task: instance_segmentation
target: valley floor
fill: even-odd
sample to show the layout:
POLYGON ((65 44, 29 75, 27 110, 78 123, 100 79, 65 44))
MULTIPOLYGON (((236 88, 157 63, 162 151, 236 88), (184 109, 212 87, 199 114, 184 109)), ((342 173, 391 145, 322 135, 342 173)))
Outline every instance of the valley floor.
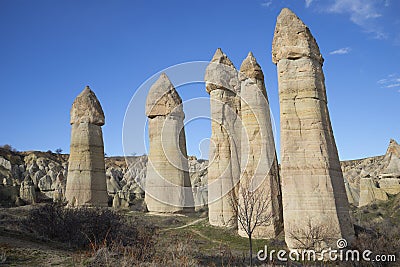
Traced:
MULTIPOLYGON (((175 258, 175 261, 187 266, 197 265, 212 266, 244 266, 248 260, 248 239, 238 236, 234 230, 223 229, 209 225, 206 213, 196 213, 188 215, 161 215, 130 211, 120 212, 133 220, 140 220, 156 227, 155 244, 155 258, 175 258)), ((18 221, 27 216, 32 206, 8 208, 0 208, 0 266, 93 266, 92 261, 98 251, 84 250, 73 250, 64 244, 34 237, 33 233, 25 232, 18 225, 18 221)), ((271 249, 285 247, 282 234, 279 239, 272 242, 265 240, 253 240, 254 251, 261 249, 267 244, 271 249)))

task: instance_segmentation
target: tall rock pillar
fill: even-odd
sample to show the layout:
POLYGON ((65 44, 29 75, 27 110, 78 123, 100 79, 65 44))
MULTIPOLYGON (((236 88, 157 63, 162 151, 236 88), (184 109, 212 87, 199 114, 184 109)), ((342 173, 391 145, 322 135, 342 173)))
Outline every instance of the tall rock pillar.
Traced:
POLYGON ((70 114, 71 115, 70 122, 72 126, 69 163, 65 196, 70 206, 108 206, 108 199, 106 182, 103 139, 101 126, 105 124, 105 117, 101 106, 93 91, 87 86, 76 98, 72 106, 70 114))
POLYGON ((206 90, 210 95, 211 119, 211 127, 212 131, 210 145, 208 173, 208 199, 209 219, 210 225, 229 227, 236 227, 237 223, 235 216, 234 206, 232 208, 231 194, 235 193, 235 188, 239 180, 240 174, 240 134, 241 130, 240 115, 240 99, 238 95, 240 88, 238 80, 238 74, 233 64, 225 54, 218 48, 206 70, 205 78, 206 86, 206 90))
POLYGON ((194 201, 188 169, 188 164, 185 133, 183 121, 185 116, 183 111, 182 100, 167 76, 164 72, 155 83, 151 87, 146 100, 146 115, 149 119, 148 125, 149 141, 149 150, 145 191, 145 200, 148 210, 152 212, 171 213, 189 211, 194 210, 194 201))
POLYGON ((341 169, 328 111, 324 76, 322 68, 323 60, 318 46, 308 27, 289 9, 284 8, 277 19, 272 48, 272 61, 277 65, 280 105, 281 141, 281 168, 285 237, 288 248, 299 248, 300 244, 296 242, 294 236, 302 239, 308 232, 318 229, 326 236, 325 241, 317 245, 321 247, 329 243, 335 248, 334 242, 339 238, 353 239, 354 231, 349 214, 349 206, 344 184, 343 175, 341 169))
MULTIPOLYGON (((264 82, 264 76, 260 66, 257 62, 252 53, 250 52, 242 64, 239 73, 239 78, 241 82, 241 115, 243 127, 241 137, 241 176, 239 186, 239 205, 246 205, 246 203, 261 207, 261 202, 268 204, 258 210, 254 207, 253 220, 260 219, 271 218, 255 228, 253 235, 256 238, 274 238, 283 230, 282 205, 282 199, 279 176, 279 172, 277 160, 268 99, 264 82), (255 194, 243 194, 240 190, 254 191, 255 194), (246 199, 250 197, 254 199, 246 199)), ((246 237, 248 236, 239 223, 239 234, 246 237)))

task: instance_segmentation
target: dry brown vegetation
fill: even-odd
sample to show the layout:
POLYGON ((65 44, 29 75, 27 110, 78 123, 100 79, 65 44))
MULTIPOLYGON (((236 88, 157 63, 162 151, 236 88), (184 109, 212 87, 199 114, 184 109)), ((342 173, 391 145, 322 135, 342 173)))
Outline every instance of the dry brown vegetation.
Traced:
MULTIPOLYGON (((235 230, 218 228, 208 225, 206 214, 197 214, 160 216, 141 212, 118 212, 108 209, 65 209, 58 205, 38 204, 34 206, 0 209, 0 261, 3 265, 24 266, 215 266, 247 266, 248 239, 239 237, 235 230)), ((400 251, 400 230, 398 222, 398 205, 400 196, 387 204, 373 205, 360 209, 355 209, 354 217, 357 222, 357 237, 352 247, 360 250, 369 249, 375 254, 392 254, 400 251)), ((255 252, 267 245, 269 249, 286 249, 282 234, 275 240, 253 240, 255 252)), ((397 266, 396 263, 336 262, 324 266, 397 266)), ((285 262, 282 266, 315 266, 315 263, 305 262, 285 262)), ((324 236, 327 232, 317 228, 314 236, 324 236)), ((266 263, 255 261, 255 265, 259 266, 266 263)), ((275 258, 275 264, 279 263, 275 258)))

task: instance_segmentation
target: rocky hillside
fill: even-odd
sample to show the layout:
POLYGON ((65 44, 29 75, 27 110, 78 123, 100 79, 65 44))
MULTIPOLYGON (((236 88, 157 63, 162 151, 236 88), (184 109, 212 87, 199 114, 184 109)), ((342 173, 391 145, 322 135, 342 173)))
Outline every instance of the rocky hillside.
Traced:
POLYGON ((388 196, 400 193, 400 145, 394 140, 390 140, 389 146, 385 155, 356 160, 344 161, 341 164, 345 180, 346 191, 350 202, 357 206, 363 206, 378 200, 384 201, 388 200, 388 196))
MULTIPOLYGON (((9 149, 0 148, 0 181, 2 181, 0 188, 0 200, 4 205, 11 206, 16 203, 19 205, 25 202, 33 202, 53 199, 54 201, 63 200, 63 192, 65 192, 66 179, 68 172, 68 154, 57 154, 49 152, 32 151, 20 152, 16 152, 9 149), (34 189, 35 195, 30 188, 34 189)), ((107 187, 110 198, 110 205, 126 207, 131 205, 135 200, 143 198, 144 192, 142 189, 146 175, 147 156, 131 156, 126 158, 122 157, 108 157, 105 159, 106 165, 107 187)), ((199 208, 205 205, 207 198, 207 191, 203 189, 207 181, 207 161, 203 160, 198 160, 194 157, 189 157, 190 175, 196 200, 196 204, 199 208)))
MULTIPOLYGON (((26 202, 30 202, 50 200, 58 201, 63 200, 63 193, 65 189, 66 179, 68 172, 68 155, 36 151, 17 152, 10 149, 0 148, 0 180, 2 184, 0 188, 0 200, 3 205, 11 206, 16 204, 20 205, 26 202)), ((356 206, 362 206, 378 200, 387 200, 390 195, 394 195, 400 192, 400 146, 392 139, 385 155, 356 160, 342 161, 341 164, 344 175, 346 189, 350 203, 356 206)), ((143 187, 146 175, 147 156, 131 156, 126 158, 122 157, 106 157, 106 165, 107 187, 110 198, 110 205, 117 207, 125 207, 132 206, 137 199, 142 199, 144 195, 143 187)), ((199 160, 194 157, 189 157, 190 174, 196 206, 200 208, 205 207, 207 200, 207 160, 199 160)))

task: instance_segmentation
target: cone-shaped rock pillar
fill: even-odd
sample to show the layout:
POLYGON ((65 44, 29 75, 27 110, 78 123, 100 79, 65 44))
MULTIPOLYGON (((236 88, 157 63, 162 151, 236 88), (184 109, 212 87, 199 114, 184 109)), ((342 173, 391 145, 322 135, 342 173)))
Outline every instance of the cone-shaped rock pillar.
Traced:
POLYGON ((238 96, 240 89, 237 70, 227 56, 218 48, 206 70, 205 78, 206 86, 206 90, 210 95, 211 119, 211 127, 212 131, 210 145, 208 173, 208 198, 209 220, 211 225, 229 227, 236 227, 237 223, 235 216, 235 208, 232 207, 231 194, 235 192, 235 187, 239 181, 240 171, 240 135, 241 131, 240 114, 240 99, 238 96))
POLYGON ((391 139, 390 142, 389 146, 385 155, 385 161, 389 162, 388 164, 383 171, 381 175, 381 178, 389 178, 387 177, 396 178, 400 178, 400 146, 395 140, 391 139))
MULTIPOLYGON (((283 228, 282 207, 282 198, 279 177, 279 172, 270 114, 270 110, 264 80, 264 76, 260 66, 254 57, 250 52, 242 64, 239 73, 239 78, 241 82, 241 115, 243 127, 241 137, 241 175, 238 194, 239 202, 239 211, 245 210, 247 204, 257 208, 253 209, 252 219, 254 223, 261 220, 261 224, 256 227, 253 236, 256 238, 273 238, 280 233, 283 228)), ((247 237, 247 235, 239 221, 238 227, 240 235, 247 237)), ((249 206, 247 210, 251 210, 249 206)))
POLYGON ((74 102, 70 114, 71 116, 70 123, 72 127, 71 136, 70 153, 66 189, 65 196, 70 206, 108 206, 108 199, 106 182, 103 139, 101 126, 105 124, 105 117, 101 106, 93 91, 87 86, 77 97, 74 102))
POLYGON ((302 239, 308 232, 318 229, 323 233, 325 241, 315 246, 322 247, 328 243, 334 247, 337 238, 346 238, 349 242, 354 237, 354 231, 349 214, 349 206, 339 160, 328 111, 324 76, 322 68, 323 60, 316 41, 305 24, 289 9, 285 8, 281 12, 277 19, 272 48, 272 61, 277 65, 280 103, 281 145, 281 168, 285 237, 288 248, 301 248, 300 242, 296 242, 295 237, 302 239))
POLYGON ((168 77, 163 73, 155 83, 151 87, 146 100, 146 115, 149 119, 148 125, 149 139, 149 150, 145 191, 145 201, 150 212, 172 213, 177 212, 181 212, 194 210, 194 202, 188 170, 188 165, 185 134, 183 121, 185 116, 183 110, 182 101, 168 77))

